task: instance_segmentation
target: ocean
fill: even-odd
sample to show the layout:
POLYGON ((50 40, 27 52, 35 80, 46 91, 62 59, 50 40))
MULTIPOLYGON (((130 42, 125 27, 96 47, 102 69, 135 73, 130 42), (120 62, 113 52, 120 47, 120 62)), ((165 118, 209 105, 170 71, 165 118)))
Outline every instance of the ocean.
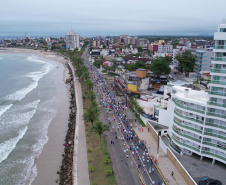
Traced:
POLYGON ((48 60, 35 55, 21 54, 0 54, 0 185, 22 185, 31 183, 37 174, 37 170, 35 162, 42 151, 44 145, 48 140, 48 127, 56 114, 57 108, 57 92, 59 87, 64 83, 62 79, 63 79, 64 66, 54 61, 48 60))

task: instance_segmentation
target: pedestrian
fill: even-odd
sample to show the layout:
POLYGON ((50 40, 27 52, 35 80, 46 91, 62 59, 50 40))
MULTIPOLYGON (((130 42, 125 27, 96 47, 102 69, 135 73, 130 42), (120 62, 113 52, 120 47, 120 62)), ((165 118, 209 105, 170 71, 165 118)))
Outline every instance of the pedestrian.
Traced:
POLYGON ((172 170, 171 174, 172 178, 174 176, 174 172, 172 170))
POLYGON ((111 139, 111 143, 112 145, 112 141, 111 139))
POLYGON ((149 151, 151 149, 151 145, 149 143, 148 149, 149 147, 149 151))
POLYGON ((133 161, 131 159, 131 166, 133 166, 133 161))

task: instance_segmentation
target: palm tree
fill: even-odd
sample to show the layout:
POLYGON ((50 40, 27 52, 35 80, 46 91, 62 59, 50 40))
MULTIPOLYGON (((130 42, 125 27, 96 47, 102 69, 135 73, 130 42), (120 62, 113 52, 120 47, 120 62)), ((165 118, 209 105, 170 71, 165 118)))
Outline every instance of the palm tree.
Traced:
POLYGON ((90 104, 90 107, 97 107, 98 105, 96 101, 97 100, 92 100, 90 104))
POLYGON ((96 95, 93 90, 90 90, 85 92, 87 99, 91 100, 91 101, 96 99, 96 95))
POLYGON ((94 121, 99 117, 100 111, 98 108, 99 107, 92 107, 86 110, 88 111, 84 113, 84 120, 87 122, 91 122, 93 126, 94 121))
POLYGON ((99 134, 100 138, 100 149, 101 147, 101 136, 105 130, 106 131, 109 130, 106 125, 103 125, 101 121, 100 123, 99 119, 98 122, 97 120, 93 126, 92 125, 92 130, 97 133, 99 134))
POLYGON ((89 79, 90 77, 88 70, 87 72, 83 67, 83 71, 81 77, 82 82, 84 82, 84 81, 89 79))
POLYGON ((85 83, 88 90, 92 89, 93 88, 93 84, 91 80, 86 80, 85 83))

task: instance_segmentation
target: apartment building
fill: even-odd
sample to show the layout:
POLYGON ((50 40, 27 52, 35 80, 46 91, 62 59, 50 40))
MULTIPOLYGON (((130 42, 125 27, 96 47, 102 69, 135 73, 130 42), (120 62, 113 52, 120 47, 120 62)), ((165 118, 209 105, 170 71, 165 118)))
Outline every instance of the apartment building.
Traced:
POLYGON ((164 45, 153 45, 153 54, 155 54, 155 52, 164 53, 173 53, 173 45, 166 45, 162 44, 164 45))
POLYGON ((66 41, 66 49, 74 50, 75 48, 79 48, 80 46, 79 38, 79 34, 77 34, 73 31, 69 32, 68 32, 65 37, 66 41))
POLYGON ((196 77, 199 78, 201 77, 202 72, 206 72, 210 71, 211 65, 211 61, 213 54, 212 48, 207 48, 209 49, 197 50, 196 51, 196 55, 195 53, 196 59, 196 60, 194 68, 194 72, 196 73, 196 77))
POLYGON ((219 24, 218 31, 214 33, 215 46, 213 50, 214 56, 212 60, 211 75, 211 80, 209 84, 209 91, 207 92, 197 91, 186 88, 178 87, 173 87, 172 92, 172 99, 175 104, 172 128, 172 135, 171 146, 182 152, 180 153, 189 153, 187 154, 195 153, 202 158, 207 157, 212 159, 212 163, 214 164, 216 160, 226 164, 226 24, 219 24))

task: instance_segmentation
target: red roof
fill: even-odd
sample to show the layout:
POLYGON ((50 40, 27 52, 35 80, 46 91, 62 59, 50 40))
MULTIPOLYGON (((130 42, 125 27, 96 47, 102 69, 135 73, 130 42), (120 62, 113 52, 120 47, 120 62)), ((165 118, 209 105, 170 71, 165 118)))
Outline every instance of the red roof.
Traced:
POLYGON ((210 72, 206 73, 202 73, 204 74, 202 75, 211 76, 210 73, 210 72))

